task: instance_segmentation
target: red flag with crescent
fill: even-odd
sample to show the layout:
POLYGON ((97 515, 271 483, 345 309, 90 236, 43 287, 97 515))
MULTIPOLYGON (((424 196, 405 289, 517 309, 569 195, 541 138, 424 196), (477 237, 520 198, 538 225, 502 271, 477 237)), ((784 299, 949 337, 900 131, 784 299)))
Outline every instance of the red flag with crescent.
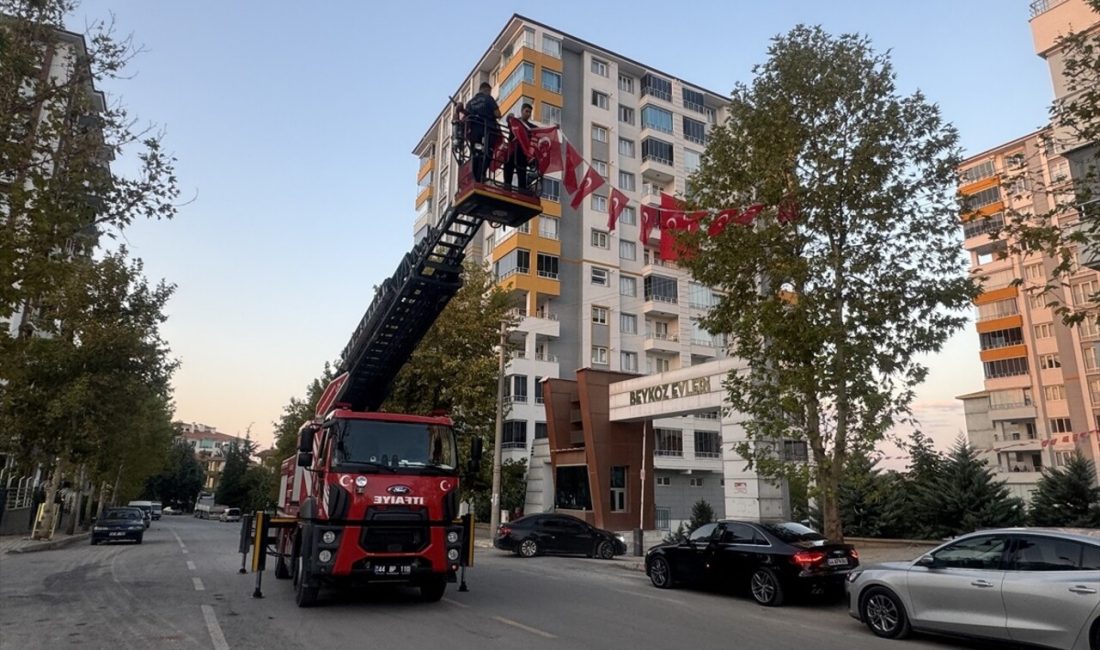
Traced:
POLYGON ((574 194, 570 204, 573 209, 578 209, 584 198, 607 182, 593 167, 589 167, 587 171, 580 182, 580 186, 574 194))
POLYGON ((654 228, 659 228, 659 210, 656 206, 646 205, 642 205, 640 209, 641 214, 640 221, 640 240, 644 245, 648 245, 648 241, 654 228))
POLYGON ((513 139, 517 145, 524 153, 527 158, 534 158, 534 151, 527 126, 523 122, 514 116, 510 115, 507 118, 507 123, 513 139))
POLYGON ((629 201, 628 197, 617 188, 613 188, 609 200, 609 207, 608 230, 614 232, 617 221, 621 213, 625 208, 629 201))
POLYGON ((702 211, 686 213, 682 210, 661 210, 661 230, 660 249, 661 259, 671 261, 690 256, 692 252, 676 241, 676 231, 683 231, 694 232, 698 230, 700 221, 706 213, 702 211))
POLYGON ((533 151, 533 157, 536 161, 541 174, 547 174, 562 171, 564 167, 558 126, 533 128, 529 133, 530 141, 533 151))
POLYGON ((563 185, 569 194, 575 194, 579 188, 577 177, 577 171, 584 161, 581 156, 568 140, 565 145, 566 152, 565 165, 563 179, 563 185))

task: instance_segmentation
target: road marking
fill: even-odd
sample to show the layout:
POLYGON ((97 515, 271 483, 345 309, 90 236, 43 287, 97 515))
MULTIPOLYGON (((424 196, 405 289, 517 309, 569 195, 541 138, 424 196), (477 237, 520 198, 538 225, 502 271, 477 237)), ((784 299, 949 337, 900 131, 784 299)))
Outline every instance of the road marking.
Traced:
POLYGON ((457 606, 461 608, 470 608, 470 606, 453 600, 448 598, 443 598, 442 600, 452 605, 457 606))
POLYGON ((499 622, 503 623, 542 637, 549 639, 556 639, 557 636, 539 629, 525 625, 521 623, 499 616, 492 617, 499 622))
POLYGON ((189 554, 189 551, 185 548, 180 551, 184 554, 189 554))
POLYGON ((201 591, 206 590, 201 579, 197 577, 193 577, 192 579, 195 591, 201 591))
POLYGON ((187 566, 189 570, 194 571, 196 570, 196 567, 193 561, 187 561, 187 566))
POLYGON ((201 605, 202 612, 215 650, 229 650, 230 646, 228 644, 217 620, 216 615, 212 607, 208 605, 201 605))
POLYGON ((181 549, 185 549, 186 547, 184 543, 176 531, 173 530, 172 533, 175 538, 181 549))

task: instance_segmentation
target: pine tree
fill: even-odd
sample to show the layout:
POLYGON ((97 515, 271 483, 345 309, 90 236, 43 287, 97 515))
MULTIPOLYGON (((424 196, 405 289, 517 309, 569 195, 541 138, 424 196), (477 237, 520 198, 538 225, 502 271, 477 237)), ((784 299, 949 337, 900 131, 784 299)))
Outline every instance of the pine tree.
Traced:
POLYGON ((865 537, 878 537, 882 535, 885 513, 885 494, 883 490, 885 479, 876 467, 876 463, 865 454, 850 456, 845 468, 845 474, 838 488, 838 498, 841 517, 844 524, 844 534, 865 537))
POLYGON ((1076 453, 1062 470, 1045 469, 1032 500, 1030 511, 1030 522, 1037 526, 1055 526, 1100 528, 1100 488, 1094 484, 1094 466, 1092 462, 1076 453))
POLYGON ((965 439, 960 437, 950 452, 939 475, 924 493, 925 500, 929 507, 934 503, 938 508, 938 515, 932 524, 930 534, 936 538, 945 537, 974 531, 983 528, 1021 525, 1024 521, 1023 501, 1010 495, 1003 481, 995 481, 993 472, 978 456, 976 451, 965 439))
POLYGON ((937 491, 943 477, 946 461, 935 449, 931 439, 918 430, 910 436, 910 441, 906 448, 911 458, 903 486, 903 495, 899 504, 905 511, 905 523, 899 537, 914 539, 933 538, 936 534, 941 508, 937 491))

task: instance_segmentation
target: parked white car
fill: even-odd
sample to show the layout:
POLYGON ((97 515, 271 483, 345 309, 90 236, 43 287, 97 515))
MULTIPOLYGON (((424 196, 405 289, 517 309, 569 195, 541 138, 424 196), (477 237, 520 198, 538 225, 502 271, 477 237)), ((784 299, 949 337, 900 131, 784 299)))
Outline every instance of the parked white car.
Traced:
POLYGON ((903 638, 912 630, 978 638, 994 639, 1064 650, 1100 650, 1100 530, 1017 528, 981 531, 962 536, 940 546, 912 562, 880 564, 851 572, 846 587, 850 615, 866 623, 873 633, 884 638, 903 638))

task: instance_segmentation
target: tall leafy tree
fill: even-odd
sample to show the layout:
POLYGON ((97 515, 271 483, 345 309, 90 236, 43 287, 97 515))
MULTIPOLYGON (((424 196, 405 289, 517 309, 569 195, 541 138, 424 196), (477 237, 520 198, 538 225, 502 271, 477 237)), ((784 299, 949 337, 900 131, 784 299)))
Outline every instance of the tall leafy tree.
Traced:
POLYGON ((945 460, 943 470, 929 487, 927 493, 938 504, 938 514, 929 532, 933 538, 938 538, 971 532, 981 528, 1021 525, 1024 521, 1024 504, 1020 499, 1011 496, 1003 481, 997 481, 988 465, 978 457, 978 453, 961 435, 945 460))
POLYGON ((682 261, 697 279, 722 291, 719 303, 702 322, 709 331, 731 333, 731 351, 747 365, 726 380, 731 406, 743 415, 748 441, 738 449, 764 476, 781 477, 794 470, 773 451, 780 440, 805 439, 811 451, 815 487, 828 537, 843 538, 837 490, 849 455, 868 451, 896 424, 909 420, 914 389, 927 375, 917 356, 939 350, 947 338, 967 321, 962 311, 977 293, 961 256, 954 171, 959 159, 956 130, 944 122, 937 107, 918 92, 904 96, 898 89, 888 55, 876 52, 866 38, 856 35, 831 36, 818 27, 801 26, 773 39, 768 60, 754 69, 754 80, 733 89, 727 122, 713 129, 701 166, 691 179, 689 201, 697 207, 718 209, 758 202, 768 206, 751 227, 729 226, 717 236, 686 235, 683 243, 696 245, 698 252, 682 261), (780 219, 777 207, 798 212, 793 223, 780 219))
POLYGON ((215 499, 217 503, 238 508, 244 507, 249 501, 250 484, 245 480, 249 467, 250 459, 254 452, 255 445, 247 438, 244 443, 231 443, 226 450, 226 460, 215 493, 215 499))
POLYGON ((1045 469, 1033 496, 1029 513, 1030 522, 1037 526, 1054 526, 1100 528, 1100 488, 1096 484, 1094 463, 1076 453, 1062 469, 1045 469))
POLYGON ((203 487, 205 475, 202 466, 195 457, 193 448, 183 440, 178 438, 172 443, 163 470, 147 479, 145 491, 146 496, 160 500, 165 505, 180 509, 189 508, 203 487))

